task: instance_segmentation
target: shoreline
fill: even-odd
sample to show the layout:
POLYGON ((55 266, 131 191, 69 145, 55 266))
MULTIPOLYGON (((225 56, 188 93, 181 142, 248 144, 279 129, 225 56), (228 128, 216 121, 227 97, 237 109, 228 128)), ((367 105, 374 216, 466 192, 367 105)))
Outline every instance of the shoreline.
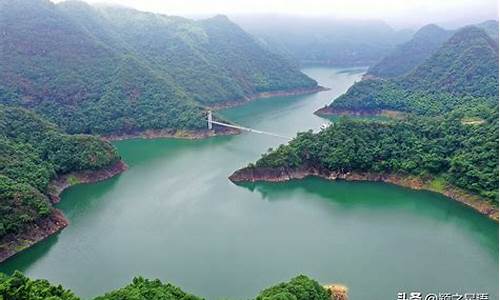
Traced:
POLYGON ((162 138, 179 139, 195 140, 208 138, 212 137, 223 136, 235 135, 240 134, 240 130, 229 128, 221 128, 220 126, 214 125, 217 130, 210 130, 206 129, 202 130, 190 130, 168 129, 150 129, 142 131, 138 131, 129 133, 121 133, 108 135, 104 135, 100 136, 101 139, 107 141, 118 141, 132 139, 160 139, 162 138))
POLYGON ((400 119, 404 118, 406 113, 401 111, 386 109, 343 109, 331 108, 328 106, 319 109, 314 112, 314 114, 321 117, 328 116, 357 116, 355 117, 364 116, 379 116, 386 117, 394 119, 400 119))
MULTIPOLYGON (((0 263, 60 231, 70 224, 61 211, 53 207, 50 216, 37 220, 29 225, 20 233, 7 235, 0 242, 0 263)), ((60 196, 64 190, 74 185, 100 182, 115 176, 127 170, 128 166, 120 159, 110 165, 98 170, 87 170, 58 175, 53 179, 49 183, 46 196, 52 205, 59 203, 61 199, 60 196)), ((214 130, 205 129, 201 130, 157 129, 152 129, 127 133, 122 133, 100 136, 101 139, 107 141, 117 141, 137 138, 146 139, 171 138, 195 140, 218 136, 236 135, 241 133, 236 129, 223 127, 214 125, 214 130)), ((259 93, 232 104, 231 107, 246 104, 254 100, 277 96, 288 96, 306 94, 326 90, 324 87, 318 86, 312 89, 296 89, 285 91, 267 92, 259 93)))
POLYGON ((121 173, 128 169, 128 166, 120 159, 114 163, 101 169, 97 170, 89 170, 74 172, 69 173, 58 176, 51 181, 48 186, 48 191, 47 195, 52 204, 56 204, 60 202, 60 196, 63 191, 68 188, 75 185, 80 184, 94 183, 98 182, 103 181, 121 173))
POLYGON ((5 261, 23 251, 53 235, 58 233, 67 226, 69 225, 69 221, 65 217, 61 211, 53 207, 51 214, 47 217, 37 220, 28 226, 20 233, 7 235, 1 240, 0 253, 0 263, 5 261))
MULTIPOLYGON (((182 139, 195 140, 221 136, 236 135, 241 133, 239 130, 215 125, 214 126, 217 130, 200 129, 196 130, 173 129, 169 128, 163 129, 152 129, 140 130, 127 133, 117 133, 106 135, 100 135, 100 139, 107 141, 118 141, 130 139, 154 139, 165 138, 182 139)), ((216 110, 241 106, 262 99, 274 97, 279 97, 294 96, 317 93, 318 92, 329 90, 330 89, 319 85, 313 88, 302 88, 264 92, 262 92, 236 100, 229 100, 216 104, 207 106, 209 109, 216 110)))
POLYGON ((447 184, 443 187, 439 189, 431 185, 432 180, 424 180, 420 178, 405 175, 362 172, 351 172, 345 173, 335 172, 324 169, 320 169, 313 167, 303 166, 295 169, 283 168, 254 168, 248 167, 240 169, 234 172, 229 178, 233 183, 244 182, 283 182, 295 179, 301 179, 311 176, 318 177, 333 181, 337 180, 383 182, 392 184, 416 190, 425 190, 435 192, 443 195, 467 206, 495 221, 498 222, 499 218, 499 210, 495 205, 481 197, 473 194, 460 188, 447 184))
MULTIPOLYGON (((11 257, 57 233, 70 224, 64 215, 62 211, 52 206, 50 216, 35 221, 24 228, 22 232, 17 234, 10 234, 5 236, 0 242, 0 263, 5 261, 11 257)), ((123 172, 127 169, 127 165, 123 161, 119 160, 108 166, 98 170, 88 170, 59 175, 50 182, 48 186, 47 201, 50 201, 51 205, 59 203, 60 199, 60 194, 66 189, 74 185, 85 183, 94 183, 108 179, 123 172)))
POLYGON ((209 108, 215 110, 220 110, 228 108, 236 107, 247 104, 253 101, 274 97, 279 97, 294 96, 311 94, 323 91, 331 90, 329 88, 318 85, 318 86, 311 88, 299 88, 293 89, 272 91, 255 93, 255 94, 238 99, 234 100, 228 100, 217 103, 212 105, 208 105, 209 108))

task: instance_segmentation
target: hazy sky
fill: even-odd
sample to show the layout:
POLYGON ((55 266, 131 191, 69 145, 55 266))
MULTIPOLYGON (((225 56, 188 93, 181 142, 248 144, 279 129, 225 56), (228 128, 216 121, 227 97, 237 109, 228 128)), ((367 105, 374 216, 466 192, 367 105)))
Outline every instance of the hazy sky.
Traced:
MULTIPOLYGON (((395 26, 420 25, 433 22, 442 23, 473 22, 493 18, 498 19, 498 0, 107 0, 103 2, 124 5, 145 11, 157 12, 172 15, 213 14, 270 13, 280 13, 310 15, 331 15, 341 18, 370 19, 382 19, 395 26)), ((101 2, 104 0, 85 0, 92 3, 101 2)), ((53 0, 59 2, 62 0, 53 0)))

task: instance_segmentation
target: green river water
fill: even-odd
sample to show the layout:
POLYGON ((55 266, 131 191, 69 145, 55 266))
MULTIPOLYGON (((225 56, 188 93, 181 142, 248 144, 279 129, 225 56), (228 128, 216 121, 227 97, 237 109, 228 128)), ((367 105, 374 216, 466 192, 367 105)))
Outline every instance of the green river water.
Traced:
MULTIPOLYGON (((398 291, 447 292, 488 292, 491 299, 498 299, 498 224, 447 198, 430 192, 415 191, 387 184, 371 183, 330 182, 315 178, 276 184, 264 183, 240 186, 232 184, 227 178, 233 171, 257 159, 262 152, 283 142, 278 138, 246 133, 238 136, 220 137, 197 141, 179 140, 129 140, 115 143, 129 168, 127 172, 101 183, 76 186, 64 191, 59 207, 72 223, 59 234, 21 253, 0 266, 0 271, 9 272, 18 269, 30 276, 62 284, 82 297, 89 298, 126 284, 137 274, 171 282, 192 293, 211 299, 249 299, 263 288, 302 273, 313 277, 322 283, 340 282, 350 287, 350 300, 396 300, 398 291)), ((311 95, 260 100, 245 106, 224 111, 225 117, 244 126, 291 136, 298 131, 317 128, 326 121, 311 113, 342 93, 361 77, 362 71, 353 69, 307 68, 306 73, 331 90, 311 95)))

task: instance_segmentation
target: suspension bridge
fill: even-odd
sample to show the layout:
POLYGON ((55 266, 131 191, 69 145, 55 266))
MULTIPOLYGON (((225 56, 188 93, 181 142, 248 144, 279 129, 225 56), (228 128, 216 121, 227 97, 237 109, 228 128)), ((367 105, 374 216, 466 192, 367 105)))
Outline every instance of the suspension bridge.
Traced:
POLYGON ((214 124, 220 126, 236 129, 253 133, 266 135, 285 139, 289 140, 293 140, 292 139, 291 137, 284 136, 270 132, 258 130, 250 128, 237 125, 229 124, 221 122, 215 121, 213 119, 212 112, 208 111, 207 117, 208 129, 212 130, 214 124))

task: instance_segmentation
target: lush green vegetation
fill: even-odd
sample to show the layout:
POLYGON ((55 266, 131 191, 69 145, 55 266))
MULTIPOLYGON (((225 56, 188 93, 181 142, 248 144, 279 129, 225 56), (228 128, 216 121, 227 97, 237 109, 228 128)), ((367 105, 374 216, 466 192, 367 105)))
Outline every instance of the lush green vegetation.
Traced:
POLYGON ((256 298, 256 300, 330 300, 330 292, 328 291, 315 281, 308 278, 307 276, 299 275, 288 282, 275 285, 262 291, 256 298))
POLYGON ((7 107, 0 105, 0 200, 0 239, 9 234, 17 234, 27 226, 39 219, 48 216, 53 210, 46 197, 48 184, 56 175, 74 171, 99 169, 118 160, 119 156, 113 146, 94 137, 83 135, 70 135, 63 133, 52 124, 40 118, 34 113, 21 108, 7 107))
POLYGON ((73 133, 96 133, 103 134, 161 128, 192 129, 204 128, 203 106, 240 99, 263 91, 316 87, 317 83, 303 74, 284 59, 263 48, 253 38, 223 16, 197 21, 142 12, 126 8, 105 6, 93 7, 77 0, 54 4, 46 0, 16 0, 12 1, 0 1, 2 13, 2 25, 0 67, 0 103, 24 106, 39 112, 68 132, 73 133))
MULTIPOLYGON (((23 275, 19 272, 15 272, 11 277, 0 273, 0 299, 19 300, 76 300, 80 299, 70 291, 65 289, 61 285, 56 286, 52 285, 46 280, 33 280, 23 275)), ((159 280, 150 280, 138 277, 133 279, 132 283, 124 287, 95 298, 95 300, 201 300, 201 298, 185 292, 179 288, 169 283, 163 283, 159 280)), ((329 300, 330 296, 329 292, 315 281, 303 275, 299 275, 288 282, 279 284, 264 290, 255 298, 257 300, 329 300)))
MULTIPOLYGON (((404 76, 417 67, 430 57, 456 32, 444 29, 434 24, 430 24, 421 28, 413 35, 412 39, 398 46, 389 54, 374 65, 369 68, 367 72, 367 77, 373 77, 386 79, 404 76)), ((482 29, 494 40, 498 41, 498 21, 494 20, 490 20, 474 25, 482 29)))
POLYGON ((492 200, 498 199, 498 116, 497 107, 484 112, 485 123, 480 125, 464 125, 461 121, 465 114, 458 111, 444 117, 410 117, 410 119, 389 123, 384 123, 344 119, 327 129, 315 134, 311 132, 301 133, 287 145, 283 145, 265 154, 256 163, 256 167, 282 167, 295 168, 303 165, 307 165, 343 173, 354 171, 412 175, 427 179, 439 177, 445 178, 447 182, 492 200))
POLYGON ((74 295, 71 291, 64 289, 61 285, 55 286, 51 284, 46 280, 33 280, 26 277, 19 272, 15 272, 11 277, 4 274, 0 274, 0 299, 11 300, 66 300, 78 300, 79 298, 74 295))
POLYGON ((159 280, 149 280, 141 277, 133 278, 133 282, 123 288, 107 293, 103 296, 95 298, 95 300, 133 300, 146 299, 185 300, 202 300, 199 297, 186 293, 179 288, 168 283, 163 283, 159 280))
POLYGON ((479 105, 495 106, 498 102, 498 45, 482 30, 472 26, 460 30, 456 33, 428 59, 404 77, 390 80, 364 80, 351 87, 348 92, 337 99, 330 106, 330 110, 359 110, 390 109, 428 115, 435 115, 445 113, 455 108, 464 106, 475 107, 479 105))

